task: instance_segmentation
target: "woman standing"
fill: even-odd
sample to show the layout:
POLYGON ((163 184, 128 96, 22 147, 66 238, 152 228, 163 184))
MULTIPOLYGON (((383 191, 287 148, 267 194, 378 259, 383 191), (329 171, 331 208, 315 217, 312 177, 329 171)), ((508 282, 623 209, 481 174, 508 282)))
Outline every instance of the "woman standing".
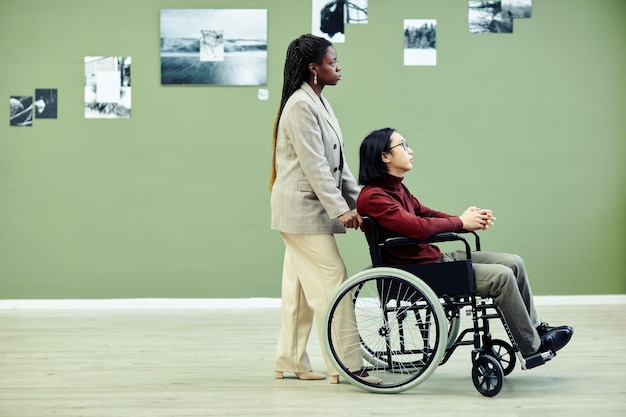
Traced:
MULTIPOLYGON (((323 340, 323 318, 330 298, 335 290, 347 277, 346 269, 337 247, 333 233, 345 233, 346 228, 358 229, 362 222, 361 216, 354 211, 359 188, 344 158, 342 135, 339 124, 329 103, 322 95, 323 87, 336 85, 341 78, 341 69, 338 63, 336 50, 328 40, 307 33, 292 41, 287 49, 282 96, 274 127, 272 175, 270 180, 271 202, 271 228, 279 231, 285 245, 282 281, 281 327, 275 357, 275 377, 280 380, 285 372, 293 373, 301 380, 324 380, 326 375, 313 371, 306 348, 315 315, 320 340, 323 340)), ((354 347, 346 347, 344 358, 352 353, 355 371, 362 366, 357 336, 354 347)), ((322 349, 332 384, 338 382, 338 374, 322 349)))

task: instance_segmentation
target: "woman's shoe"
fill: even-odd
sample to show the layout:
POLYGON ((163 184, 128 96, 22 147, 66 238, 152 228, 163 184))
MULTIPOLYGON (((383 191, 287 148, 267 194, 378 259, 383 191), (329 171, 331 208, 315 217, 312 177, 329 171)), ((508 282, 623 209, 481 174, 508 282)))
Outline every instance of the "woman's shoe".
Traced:
POLYGON ((330 383, 333 384, 339 384, 339 375, 330 375, 330 383))
MULTIPOLYGON (((323 380, 327 377, 326 376, 320 373, 312 371, 307 371, 309 372, 296 372, 295 374, 298 379, 303 380, 323 380)), ((275 379, 283 379, 285 374, 281 371, 275 371, 275 379)))
POLYGON ((320 373, 312 371, 306 371, 308 372, 303 372, 295 373, 298 379, 305 380, 322 380, 326 379, 326 376, 320 373))

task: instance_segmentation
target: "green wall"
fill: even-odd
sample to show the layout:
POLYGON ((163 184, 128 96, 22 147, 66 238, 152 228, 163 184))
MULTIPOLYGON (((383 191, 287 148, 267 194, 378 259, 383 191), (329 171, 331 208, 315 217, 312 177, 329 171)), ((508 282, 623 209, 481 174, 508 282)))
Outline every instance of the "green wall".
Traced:
MULTIPOLYGON (((8 101, 11 95, 33 95, 35 88, 58 88, 59 98, 58 120, 34 119, 34 127, 9 127, 8 106, 0 130, 0 299, 166 297, 279 297, 283 246, 278 234, 269 228, 268 177, 271 153, 271 131, 281 91, 284 53, 290 40, 310 30, 310 1, 283 0, 227 0, 130 2, 126 0, 35 0, 27 2, 0 0, 0 99, 8 101), (160 8, 268 8, 268 101, 257 100, 258 87, 160 86, 159 13, 160 8), (132 57, 132 118, 113 120, 83 119, 83 57, 95 55, 132 57)), ((458 214, 471 204, 493 209, 499 221, 483 237, 483 249, 516 252, 526 259, 536 295, 626 293, 626 184, 626 24, 626 0, 534 0, 532 19, 515 20, 513 35, 468 34, 466 0, 369 0, 369 25, 348 25, 344 44, 335 44, 344 73, 340 86, 324 90, 342 124, 350 168, 358 173, 358 145, 370 130, 391 125, 403 133, 415 152, 414 168, 405 181, 426 205, 458 214), (437 18, 438 65, 434 67, 404 67, 402 23, 404 19, 437 18)), ((337 237, 350 274, 369 263, 364 237, 353 231, 337 237)))

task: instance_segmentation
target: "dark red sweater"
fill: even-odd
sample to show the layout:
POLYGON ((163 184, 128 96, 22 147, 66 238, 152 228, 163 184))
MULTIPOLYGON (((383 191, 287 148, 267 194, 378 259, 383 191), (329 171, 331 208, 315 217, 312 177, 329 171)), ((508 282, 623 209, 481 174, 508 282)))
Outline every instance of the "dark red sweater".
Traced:
MULTIPOLYGON (((371 217, 378 223, 380 236, 382 238, 402 236, 419 239, 425 239, 437 233, 456 231, 462 229, 462 221, 458 216, 454 216, 433 210, 423 205, 413 196, 402 182, 403 178, 388 175, 385 179, 374 184, 367 185, 361 190, 357 202, 357 210, 361 215, 371 217)), ((435 262, 439 261, 441 253, 437 246, 426 244, 413 246, 389 248, 383 255, 385 262, 394 265, 435 262)))

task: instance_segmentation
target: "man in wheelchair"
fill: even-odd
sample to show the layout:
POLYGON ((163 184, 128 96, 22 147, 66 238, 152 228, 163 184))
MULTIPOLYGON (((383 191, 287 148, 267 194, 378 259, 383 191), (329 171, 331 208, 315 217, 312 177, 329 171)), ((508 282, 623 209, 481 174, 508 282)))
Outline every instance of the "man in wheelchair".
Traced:
MULTIPOLYGON (((404 175, 412 169, 413 153, 403 136, 389 127, 371 132, 363 141, 360 148, 360 158, 359 183, 364 185, 357 200, 357 211, 363 216, 368 216, 377 222, 381 239, 400 236, 422 240, 442 232, 487 230, 495 220, 491 210, 470 207, 458 217, 430 209, 419 202, 402 182, 404 175)), ((534 306, 532 293, 523 260, 518 255, 478 251, 471 254, 476 284, 476 292, 479 296, 492 298, 503 314, 519 347, 522 356, 527 357, 538 354, 551 358, 570 341, 574 329, 569 326, 552 327, 538 319, 534 306)), ((400 265, 454 261, 466 259, 465 251, 442 253, 436 245, 419 244, 410 246, 395 246, 384 251, 385 262, 390 265, 400 265)))

